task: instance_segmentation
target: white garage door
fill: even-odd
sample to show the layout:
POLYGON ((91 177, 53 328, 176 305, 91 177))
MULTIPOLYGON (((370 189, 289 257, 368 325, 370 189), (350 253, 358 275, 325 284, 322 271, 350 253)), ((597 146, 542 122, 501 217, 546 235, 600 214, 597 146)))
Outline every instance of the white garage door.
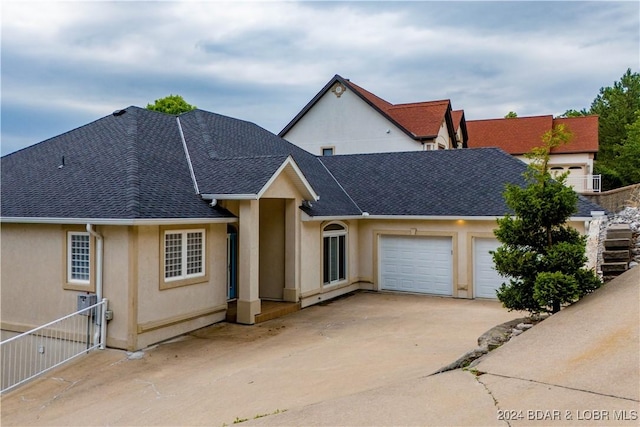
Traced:
POLYGON ((481 298, 496 298, 496 291, 504 281, 506 280, 495 271, 492 255, 488 252, 496 249, 501 245, 495 238, 474 238, 474 297, 481 298))
POLYGON ((380 269, 381 289, 386 290, 402 291, 443 295, 452 295, 452 239, 447 237, 398 236, 380 236, 380 269))

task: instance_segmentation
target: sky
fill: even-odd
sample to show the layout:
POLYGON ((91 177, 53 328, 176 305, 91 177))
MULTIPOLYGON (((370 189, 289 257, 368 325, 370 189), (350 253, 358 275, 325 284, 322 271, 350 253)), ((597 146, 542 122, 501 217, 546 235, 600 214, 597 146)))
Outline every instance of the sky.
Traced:
POLYGON ((612 86, 629 69, 640 71, 640 2, 458 1, 317 2, 113 1, 32 2, 1 1, 1 130, 0 151, 2 156, 58 135, 132 105, 141 107, 175 93, 197 108, 253 122, 274 133, 279 133, 336 73, 394 104, 449 99, 454 109, 463 109, 467 120, 499 118, 514 110, 519 116, 558 115, 570 109, 588 108, 602 87, 612 86))

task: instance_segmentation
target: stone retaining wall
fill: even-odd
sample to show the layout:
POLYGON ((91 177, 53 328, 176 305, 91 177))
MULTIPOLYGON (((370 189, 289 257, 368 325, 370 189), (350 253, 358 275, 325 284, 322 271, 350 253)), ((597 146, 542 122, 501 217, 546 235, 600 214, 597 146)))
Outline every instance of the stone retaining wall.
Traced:
POLYGON ((628 205, 629 207, 629 201, 636 198, 640 203, 640 183, 628 186, 620 188, 599 193, 584 193, 583 195, 591 201, 603 207, 608 211, 613 213, 618 212, 628 205))

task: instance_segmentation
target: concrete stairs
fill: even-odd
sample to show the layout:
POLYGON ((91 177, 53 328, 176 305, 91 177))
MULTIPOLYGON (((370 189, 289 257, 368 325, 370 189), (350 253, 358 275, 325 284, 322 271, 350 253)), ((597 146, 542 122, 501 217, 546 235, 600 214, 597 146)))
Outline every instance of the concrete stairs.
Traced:
POLYGON ((632 232, 628 224, 614 224, 607 229, 606 238, 604 242, 603 263, 601 267, 605 282, 625 272, 628 268, 629 263, 631 259, 631 252, 632 232))

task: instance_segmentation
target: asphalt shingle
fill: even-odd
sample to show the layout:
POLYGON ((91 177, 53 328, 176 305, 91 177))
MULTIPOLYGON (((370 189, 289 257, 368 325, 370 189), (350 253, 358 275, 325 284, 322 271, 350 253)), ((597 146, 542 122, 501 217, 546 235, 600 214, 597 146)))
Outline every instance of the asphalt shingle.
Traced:
MULTIPOLYGON (((371 215, 440 216, 447 217, 458 216, 471 217, 502 216, 511 212, 504 202, 503 193, 507 183, 525 186, 523 174, 527 168, 525 164, 499 149, 483 148, 477 149, 447 150, 368 154, 322 157, 323 162, 363 211, 371 215)), ((580 196, 577 215, 589 217, 591 211, 603 209, 580 196)))
MULTIPOLYGON (((407 216, 501 216, 509 212, 501 195, 507 182, 524 185, 525 164, 500 150, 492 148, 317 157, 252 123, 200 110, 191 111, 178 117, 130 106, 119 114, 111 115, 2 158, 2 217, 72 218, 87 219, 223 218, 233 216, 225 209, 211 207, 199 194, 257 194, 290 155, 320 199, 304 209, 310 216, 358 216, 365 212, 374 215, 407 216), (195 188, 185 150, 186 145, 199 192, 195 188)), ((579 216, 590 216, 590 211, 602 209, 580 197, 579 216)))

